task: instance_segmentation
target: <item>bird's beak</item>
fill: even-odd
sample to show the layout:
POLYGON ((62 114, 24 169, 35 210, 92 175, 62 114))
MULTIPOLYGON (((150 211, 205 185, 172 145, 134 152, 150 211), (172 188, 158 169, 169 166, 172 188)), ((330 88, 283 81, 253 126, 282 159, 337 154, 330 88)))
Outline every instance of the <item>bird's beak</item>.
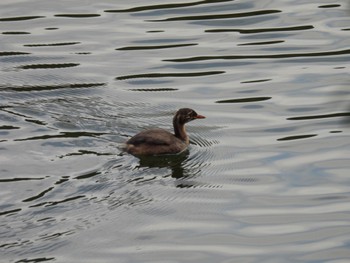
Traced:
POLYGON ((194 118, 198 119, 202 119, 206 118, 206 117, 202 115, 198 115, 194 118))

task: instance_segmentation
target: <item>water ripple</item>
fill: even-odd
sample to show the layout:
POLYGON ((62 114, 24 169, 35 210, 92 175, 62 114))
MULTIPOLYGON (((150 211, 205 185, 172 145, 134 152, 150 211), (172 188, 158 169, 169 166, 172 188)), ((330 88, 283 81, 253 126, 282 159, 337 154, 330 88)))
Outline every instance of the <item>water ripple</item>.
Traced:
POLYGON ((345 55, 350 54, 350 49, 344 49, 346 50, 326 51, 322 52, 298 53, 275 54, 261 55, 237 55, 215 56, 201 56, 184 58, 172 59, 166 59, 162 61, 171 62, 193 62, 197 61, 216 60, 225 60, 248 59, 278 59, 291 58, 314 57, 319 57, 334 56, 345 55))
POLYGON ((23 46, 28 47, 47 47, 54 46, 52 47, 59 46, 76 45, 82 43, 80 42, 61 42, 63 43, 58 43, 42 44, 26 44, 23 46))
POLYGON ((30 32, 22 31, 4 31, 6 32, 2 32, 2 34, 7 35, 26 35, 31 34, 30 32))
POLYGON ((98 17, 102 15, 99 14, 57 14, 53 16, 58 17, 73 18, 85 18, 98 17))
POLYGON ((150 92, 163 92, 176 91, 180 89, 175 88, 144 88, 142 89, 129 89, 132 91, 150 92))
POLYGON ((318 119, 331 118, 346 117, 350 117, 350 112, 341 112, 337 113, 328 114, 316 115, 303 116, 295 117, 290 117, 286 119, 288 120, 305 120, 318 119))
POLYGON ((202 1, 193 2, 187 3, 181 3, 167 4, 151 5, 135 7, 126 9, 112 10, 105 10, 105 12, 113 13, 128 12, 137 12, 154 10, 165 9, 170 9, 174 8, 178 9, 178 8, 194 6, 208 4, 226 2, 230 2, 234 0, 204 0, 202 1))
POLYGON ((338 4, 330 4, 326 5, 321 5, 317 7, 319 8, 332 8, 339 7, 342 5, 338 4))
POLYGON ((11 130, 20 129, 20 127, 13 126, 9 125, 2 125, 1 127, 0 125, 0 130, 11 130))
POLYGON ((54 187, 51 187, 39 193, 34 196, 27 198, 21 202, 30 202, 45 196, 47 193, 54 189, 54 187))
POLYGON ((41 91, 67 89, 73 89, 88 88, 92 88, 104 86, 107 84, 105 83, 76 83, 72 84, 68 84, 50 85, 31 85, 25 86, 27 85, 19 86, 14 86, 8 85, 6 86, 0 85, 1 90, 12 91, 20 92, 41 91))
POLYGON ((58 63, 56 64, 34 64, 28 65, 18 66, 18 68, 23 69, 49 69, 66 68, 75 67, 81 65, 78 63, 58 63))
POLYGON ((277 141, 286 141, 297 140, 309 138, 317 136, 317 134, 307 134, 303 135, 299 135, 289 136, 277 139, 277 141))
POLYGON ((24 55, 28 55, 32 53, 25 52, 21 52, 9 51, 7 52, 0 52, 0 56, 13 56, 24 55))
POLYGON ((89 171, 85 173, 79 175, 74 178, 75 179, 79 179, 77 180, 83 179, 87 179, 101 174, 101 172, 97 170, 93 170, 95 171, 89 171))
POLYGON ((248 46, 253 45, 251 46, 260 45, 267 45, 278 44, 286 42, 283 40, 277 40, 275 41, 269 41, 257 42, 253 42, 238 44, 238 46, 248 46))
POLYGON ((105 133, 89 132, 79 131, 77 132, 60 132, 59 134, 49 135, 43 135, 31 137, 20 139, 16 139, 13 141, 21 141, 40 140, 48 140, 56 138, 70 138, 89 137, 96 137, 107 134, 105 133))
POLYGON ((256 80, 252 80, 246 81, 241 81, 242 84, 250 83, 254 83, 263 82, 271 81, 273 79, 260 79, 256 80))
POLYGON ((146 20, 149 22, 157 22, 178 21, 190 21, 195 20, 193 21, 200 20, 212 20, 223 19, 236 18, 249 17, 253 17, 262 15, 266 15, 278 13, 283 12, 279 10, 258 10, 260 11, 247 12, 237 13, 223 14, 207 15, 187 16, 175 17, 163 19, 155 20, 146 20))
POLYGON ((8 22, 23 21, 36 19, 41 18, 45 18, 45 16, 21 16, 19 17, 12 17, 4 18, 0 18, 0 22, 8 22))
POLYGON ((67 198, 61 200, 53 201, 49 201, 36 204, 30 206, 28 206, 32 208, 36 207, 45 206, 43 207, 55 206, 60 204, 69 202, 74 201, 78 199, 84 198, 86 196, 84 195, 77 195, 79 196, 75 196, 67 198))
POLYGON ((217 103, 243 103, 256 102, 269 100, 273 97, 251 97, 247 98, 231 99, 225 100, 221 100, 215 102, 217 103))
POLYGON ((309 30, 314 28, 314 26, 310 25, 306 25, 304 26, 282 27, 267 28, 247 29, 215 29, 205 30, 205 32, 212 33, 231 32, 238 32, 241 34, 254 34, 258 33, 275 32, 295 31, 309 30))
MULTIPOLYGON (((39 257, 35 258, 24 258, 17 261, 15 262, 20 263, 31 262, 35 263, 37 262, 41 262, 56 261, 56 258, 54 257, 39 257)), ((23 243, 22 245, 24 245, 23 243)))
POLYGON ((209 71, 205 72, 196 72, 176 73, 150 73, 142 74, 128 75, 117 77, 115 78, 118 80, 134 79, 139 78, 155 78, 174 77, 196 77, 213 75, 222 74, 226 72, 224 71, 209 71))
MULTIPOLYGON (((0 216, 6 215, 10 215, 14 213, 20 212, 22 209, 13 209, 11 210, 1 211, 0 214, 0 216)), ((1 248, 3 245, 0 246, 1 248)))
POLYGON ((149 46, 133 46, 118 48, 115 50, 144 50, 161 49, 176 48, 181 47, 194 46, 199 44, 194 43, 190 43, 188 44, 181 44, 167 45, 149 46))
POLYGON ((35 177, 31 178, 27 177, 24 178, 18 177, 16 178, 4 178, 0 179, 0 183, 9 182, 24 181, 38 180, 42 180, 46 178, 40 177, 35 177))

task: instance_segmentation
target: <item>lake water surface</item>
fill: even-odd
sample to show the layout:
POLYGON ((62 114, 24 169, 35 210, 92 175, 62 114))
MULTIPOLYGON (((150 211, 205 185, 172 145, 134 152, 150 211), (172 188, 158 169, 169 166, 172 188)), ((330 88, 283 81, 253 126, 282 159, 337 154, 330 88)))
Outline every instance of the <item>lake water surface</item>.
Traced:
POLYGON ((0 248, 1 262, 211 262, 350 262, 350 92, 349 88, 350 46, 350 6, 347 0, 330 1, 222 0, 176 1, 172 0, 86 1, 5 0, 0 3, 0 154, 0 248), (120 150, 121 144, 140 130, 156 126, 170 130, 173 113, 181 107, 190 107, 208 118, 186 125, 192 142, 188 151, 178 156, 138 159, 120 150))

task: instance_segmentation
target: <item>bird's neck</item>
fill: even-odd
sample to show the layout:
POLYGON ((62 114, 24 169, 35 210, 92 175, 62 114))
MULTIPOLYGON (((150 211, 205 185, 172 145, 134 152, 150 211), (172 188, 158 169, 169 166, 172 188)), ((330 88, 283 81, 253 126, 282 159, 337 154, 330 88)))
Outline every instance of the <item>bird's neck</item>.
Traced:
POLYGON ((174 118, 173 123, 175 136, 183 141, 187 144, 189 144, 189 139, 186 132, 185 126, 184 124, 180 124, 177 120, 177 119, 174 118))

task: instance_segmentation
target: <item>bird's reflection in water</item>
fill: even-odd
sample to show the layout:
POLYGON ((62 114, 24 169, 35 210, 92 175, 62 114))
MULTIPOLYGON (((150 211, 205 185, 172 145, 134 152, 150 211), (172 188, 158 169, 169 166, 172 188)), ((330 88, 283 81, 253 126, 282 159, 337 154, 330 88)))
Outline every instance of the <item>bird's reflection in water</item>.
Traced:
POLYGON ((138 157, 139 159, 139 167, 152 168, 169 168, 171 172, 171 177, 178 180, 175 181, 176 187, 190 188, 188 187, 194 186, 193 183, 184 179, 192 177, 198 173, 198 168, 188 165, 186 165, 190 159, 190 155, 188 150, 185 151, 176 155, 149 156, 138 157))
POLYGON ((187 150, 177 155, 173 155, 151 156, 145 156, 139 157, 139 166, 141 167, 156 168, 170 168, 172 172, 171 175, 172 177, 177 179, 181 178, 186 177, 186 172, 183 166, 183 165, 188 158, 189 156, 189 151, 187 150))

